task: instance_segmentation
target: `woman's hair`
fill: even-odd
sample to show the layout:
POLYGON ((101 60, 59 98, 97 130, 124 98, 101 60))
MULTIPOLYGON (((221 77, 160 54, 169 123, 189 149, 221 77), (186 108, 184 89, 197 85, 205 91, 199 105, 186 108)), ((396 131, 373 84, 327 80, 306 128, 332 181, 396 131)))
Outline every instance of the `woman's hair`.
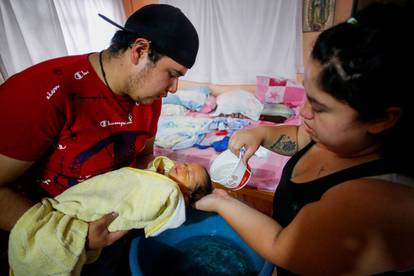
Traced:
MULTIPOLYGON (((126 31, 117 31, 114 35, 111 41, 111 43, 109 48, 109 52, 112 56, 116 56, 126 51, 135 41, 139 36, 136 34, 131 33, 126 31)), ((165 55, 156 50, 152 44, 150 44, 150 47, 148 53, 149 60, 154 64, 162 57, 165 55)))
POLYGON ((206 175, 205 181, 203 183, 199 183, 199 185, 197 185, 197 189, 193 190, 189 199, 189 203, 191 207, 196 201, 197 201, 206 195, 211 193, 213 188, 212 187, 212 182, 209 174, 207 170, 204 168, 206 175))
POLYGON ((372 4, 359 12, 352 18, 321 33, 316 41, 311 55, 312 59, 320 63, 322 68, 319 78, 319 85, 322 90, 340 101, 346 103, 359 113, 359 120, 363 122, 371 122, 384 118, 388 108, 397 107, 401 109, 401 117, 396 125, 378 136, 383 142, 382 155, 390 157, 399 158, 403 151, 408 154, 404 149, 398 148, 398 145, 410 146, 414 138, 409 134, 414 123, 413 109, 413 84, 411 84, 414 47, 411 39, 413 14, 412 6, 404 8, 389 4, 372 4))

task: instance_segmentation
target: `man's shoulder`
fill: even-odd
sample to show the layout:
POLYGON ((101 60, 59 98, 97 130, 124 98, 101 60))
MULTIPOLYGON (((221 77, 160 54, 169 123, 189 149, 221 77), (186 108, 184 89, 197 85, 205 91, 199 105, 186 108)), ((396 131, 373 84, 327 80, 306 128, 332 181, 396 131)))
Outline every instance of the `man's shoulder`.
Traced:
POLYGON ((59 91, 66 91, 68 88, 81 83, 85 76, 87 76, 94 71, 88 59, 88 55, 85 55, 69 56, 55 58, 47 60, 32 66, 10 77, 2 86, 2 90, 7 91, 11 94, 13 94, 17 91, 25 93, 26 97, 35 97, 35 99, 40 92, 42 98, 45 94, 48 100, 56 94, 68 95, 68 93, 55 93, 59 91), (26 93, 27 91, 31 91, 31 93, 26 93))
POLYGON ((33 79, 37 80, 42 79, 46 80, 63 78, 65 75, 72 74, 77 71, 77 67, 80 70, 89 66, 88 55, 77 55, 75 56, 67 56, 50 59, 36 64, 22 71, 15 74, 8 79, 5 83, 11 83, 18 84, 22 82, 26 83, 33 79))
POLYGON ((65 56, 47 60, 39 63, 21 72, 21 74, 27 74, 28 76, 33 75, 39 76, 46 75, 52 75, 57 77, 62 76, 66 74, 70 74, 77 71, 78 69, 81 70, 89 66, 88 55, 77 55, 75 56, 65 56))

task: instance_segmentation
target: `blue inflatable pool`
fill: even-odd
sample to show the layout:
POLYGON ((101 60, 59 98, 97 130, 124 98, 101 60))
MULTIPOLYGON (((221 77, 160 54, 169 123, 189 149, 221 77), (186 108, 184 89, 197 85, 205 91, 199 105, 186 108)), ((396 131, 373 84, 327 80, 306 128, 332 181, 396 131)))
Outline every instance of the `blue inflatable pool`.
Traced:
POLYGON ((179 228, 167 230, 156 237, 146 238, 142 236, 137 237, 131 242, 129 258, 130 269, 133 276, 164 275, 195 275, 199 276, 206 275, 271 275, 271 265, 258 255, 245 243, 240 238, 225 221, 222 217, 214 213, 203 212, 192 209, 187 209, 187 221, 179 228))

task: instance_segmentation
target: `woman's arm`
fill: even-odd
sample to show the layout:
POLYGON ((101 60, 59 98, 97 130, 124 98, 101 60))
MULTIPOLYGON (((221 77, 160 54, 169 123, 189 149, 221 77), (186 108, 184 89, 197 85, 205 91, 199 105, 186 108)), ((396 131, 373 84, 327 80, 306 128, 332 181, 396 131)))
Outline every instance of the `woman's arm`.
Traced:
POLYGON ((247 129, 240 130, 233 134, 229 143, 230 150, 238 156, 240 150, 243 146, 246 150, 243 159, 246 162, 254 153, 258 148, 261 145, 279 154, 284 155, 291 156, 303 147, 310 142, 310 138, 302 126, 290 125, 284 125, 280 126, 263 126, 247 129))
POLYGON ((212 211, 216 212, 224 218, 229 224, 251 248, 266 259, 271 260, 273 252, 272 249, 277 240, 278 235, 283 228, 271 218, 264 214, 250 207, 238 200, 232 197, 225 191, 221 189, 215 189, 212 194, 206 196, 195 203, 196 209, 207 211, 212 211))
POLYGON ((405 186, 398 187, 394 184, 370 180, 354 180, 336 186, 327 191, 320 200, 304 206, 289 225, 283 228, 271 218, 231 197, 223 190, 216 189, 213 193, 202 198, 194 205, 197 209, 216 212, 224 218, 229 224, 253 250, 271 262, 290 271, 300 275, 340 275, 344 274, 367 275, 378 274, 385 271, 406 270, 413 264, 414 256, 411 250, 414 239, 411 233, 414 228, 414 211, 412 200, 414 192, 405 186))

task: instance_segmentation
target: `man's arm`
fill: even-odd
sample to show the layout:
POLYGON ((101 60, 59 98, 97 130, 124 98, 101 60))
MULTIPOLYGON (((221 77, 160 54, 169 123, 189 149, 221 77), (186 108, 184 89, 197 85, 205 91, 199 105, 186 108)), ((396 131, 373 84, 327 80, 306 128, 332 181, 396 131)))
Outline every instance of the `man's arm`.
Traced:
MULTIPOLYGON (((25 197, 7 186, 7 185, 15 180, 25 172, 34 162, 30 162, 18 160, 0 154, 0 229, 11 231, 11 230, 22 215, 35 204, 25 197)), ((102 248, 111 244, 126 234, 129 231, 122 231, 110 232, 107 230, 108 226, 117 216, 117 214, 108 214, 97 220, 90 222, 88 225, 87 247, 94 250, 102 248)))
POLYGON ((23 196, 11 189, 7 187, 7 184, 12 182, 24 173, 34 162, 23 161, 11 158, 4 155, 0 154, 0 228, 4 230, 10 231, 19 218, 21 217, 23 213, 35 204, 23 196))

